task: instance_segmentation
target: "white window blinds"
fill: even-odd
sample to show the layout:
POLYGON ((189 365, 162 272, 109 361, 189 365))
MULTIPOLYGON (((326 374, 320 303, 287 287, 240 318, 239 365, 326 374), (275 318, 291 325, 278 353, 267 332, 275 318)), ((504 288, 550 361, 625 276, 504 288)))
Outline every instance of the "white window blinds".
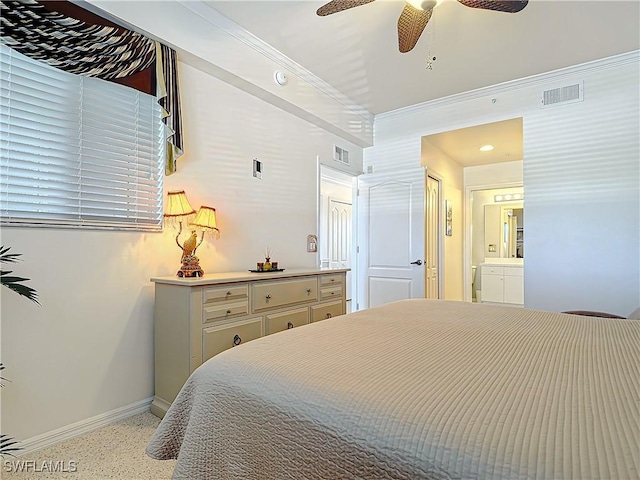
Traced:
POLYGON ((0 214, 3 225, 22 225, 103 227, 129 229, 162 229, 162 187, 165 152, 165 135, 160 109, 154 97, 114 83, 67 73, 26 57, 0 44, 1 103, 0 108, 0 214))

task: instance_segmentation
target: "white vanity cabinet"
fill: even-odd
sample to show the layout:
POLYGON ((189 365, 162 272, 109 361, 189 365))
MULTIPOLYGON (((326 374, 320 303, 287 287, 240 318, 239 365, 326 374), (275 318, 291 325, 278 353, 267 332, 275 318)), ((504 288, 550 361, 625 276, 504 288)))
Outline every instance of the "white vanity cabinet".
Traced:
POLYGON ((151 279, 155 284, 154 326, 155 346, 155 394, 151 409, 156 416, 163 416, 191 373, 208 359, 227 349, 260 337, 346 313, 346 269, 301 269, 292 271, 260 273, 237 272, 210 274, 200 278, 156 277, 151 279))
POLYGON ((493 303, 510 304, 516 306, 523 306, 524 302, 524 290, 523 265, 497 265, 484 263, 481 267, 481 299, 482 303, 493 303))

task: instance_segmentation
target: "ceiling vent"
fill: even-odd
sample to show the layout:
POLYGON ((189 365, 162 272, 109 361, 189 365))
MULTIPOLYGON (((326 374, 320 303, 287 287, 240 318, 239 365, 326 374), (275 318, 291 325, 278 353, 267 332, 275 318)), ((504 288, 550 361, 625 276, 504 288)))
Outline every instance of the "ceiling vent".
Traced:
POLYGON ((334 151, 333 156, 334 160, 345 164, 348 165, 350 164, 349 156, 349 152, 346 150, 336 145, 334 145, 334 151))
POLYGON ((554 105, 578 102, 583 101, 583 83, 582 81, 578 83, 548 90, 543 91, 541 102, 542 107, 546 107, 554 105))

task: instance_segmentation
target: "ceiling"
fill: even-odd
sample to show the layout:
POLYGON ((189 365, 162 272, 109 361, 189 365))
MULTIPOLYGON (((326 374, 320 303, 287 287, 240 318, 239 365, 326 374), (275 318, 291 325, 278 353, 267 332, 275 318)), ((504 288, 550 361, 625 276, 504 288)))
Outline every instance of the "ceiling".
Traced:
POLYGON ((215 9, 313 73, 374 114, 378 114, 419 103, 614 55, 640 49, 640 3, 636 0, 617 1, 567 0, 531 0, 525 9, 515 14, 473 9, 452 0, 445 1, 434 10, 432 17, 415 48, 409 53, 398 53, 396 22, 405 2, 394 0, 382 0, 324 17, 317 16, 315 11, 326 2, 313 0, 295 1, 228 1, 206 0, 215 9), (427 69, 427 59, 436 56, 432 69, 427 69))
POLYGON ((431 155, 437 156, 441 151, 463 167, 467 167, 519 160, 523 160, 523 128, 522 117, 508 120, 439 133, 422 137, 422 155, 427 158, 431 155), (495 148, 489 151, 480 151, 480 146, 491 145, 495 148))

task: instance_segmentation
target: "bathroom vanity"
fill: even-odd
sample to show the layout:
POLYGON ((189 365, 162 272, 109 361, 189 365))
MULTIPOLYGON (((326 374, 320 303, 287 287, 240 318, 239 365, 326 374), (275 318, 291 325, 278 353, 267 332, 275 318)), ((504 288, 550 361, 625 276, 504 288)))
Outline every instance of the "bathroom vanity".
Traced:
POLYGON ((522 307, 524 304, 524 279, 523 275, 524 265, 523 259, 499 258, 494 259, 489 259, 480 265, 480 275, 481 279, 480 286, 480 300, 483 303, 496 304, 505 304, 522 307))

